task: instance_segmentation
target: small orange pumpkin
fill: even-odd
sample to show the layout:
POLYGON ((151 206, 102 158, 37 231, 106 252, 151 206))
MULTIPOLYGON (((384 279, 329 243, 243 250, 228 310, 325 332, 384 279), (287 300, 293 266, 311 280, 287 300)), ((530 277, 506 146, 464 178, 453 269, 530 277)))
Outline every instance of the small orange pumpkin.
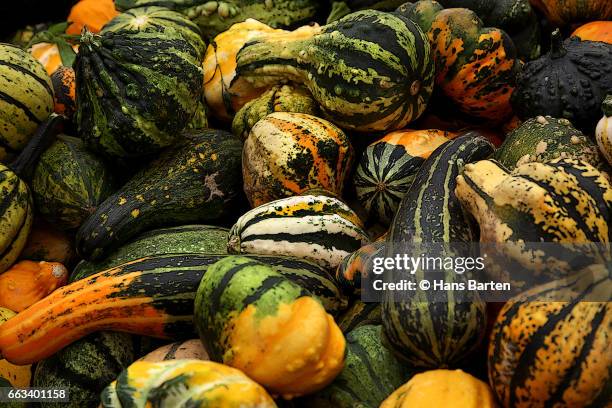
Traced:
POLYGON ((17 312, 21 311, 45 297, 59 287, 67 283, 68 271, 62 264, 53 262, 47 262, 21 261, 14 265, 8 270, 0 275, 0 307, 4 307, 17 312))
POLYGON ((74 68, 61 66, 51 75, 51 80, 54 93, 54 109, 55 113, 64 115, 70 118, 76 110, 76 97, 75 74, 74 68))
POLYGON ((66 34, 77 35, 81 34, 84 27, 87 27, 90 32, 97 33, 101 30, 104 25, 120 13, 115 9, 114 0, 80 0, 77 4, 73 6, 67 20, 72 23, 66 30, 66 34))
POLYGON ((612 44, 612 21, 592 21, 577 28, 572 34, 572 36, 576 36, 582 40, 595 41, 605 42, 611 44, 612 44))

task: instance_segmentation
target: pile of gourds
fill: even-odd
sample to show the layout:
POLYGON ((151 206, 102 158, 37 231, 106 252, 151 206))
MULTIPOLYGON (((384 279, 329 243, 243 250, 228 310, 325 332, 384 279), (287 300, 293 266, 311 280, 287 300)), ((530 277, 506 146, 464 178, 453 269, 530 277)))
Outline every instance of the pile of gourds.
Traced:
MULTIPOLYGON (((7 387, 43 387, 68 390, 72 407, 467 407, 606 407, 612 405, 612 254, 612 3, 606 0, 571 2, 556 0, 369 1, 259 0, 80 0, 63 21, 26 28, 0 45, 0 381, 7 387), (477 291, 383 291, 376 303, 365 300, 376 257, 417 256, 435 244, 446 258, 466 255, 454 246, 463 245, 478 256, 474 243, 502 247, 503 263, 486 262, 486 273, 512 283, 518 294, 504 303, 487 303, 477 291)), ((393 277, 415 282, 428 277, 423 267, 393 277)), ((460 284, 466 278, 460 273, 445 274, 446 282, 460 284)))

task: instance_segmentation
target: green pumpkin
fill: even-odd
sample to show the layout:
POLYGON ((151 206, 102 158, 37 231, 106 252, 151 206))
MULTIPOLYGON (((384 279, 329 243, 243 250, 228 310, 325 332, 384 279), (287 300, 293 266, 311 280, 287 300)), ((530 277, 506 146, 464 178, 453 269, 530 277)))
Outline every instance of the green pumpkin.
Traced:
POLYGON ((199 36, 199 29, 181 14, 163 8, 151 7, 131 10, 118 16, 106 26, 98 36, 88 32, 83 33, 75 67, 78 107, 76 118, 79 133, 91 149, 115 159, 139 156, 155 152, 176 142, 196 114, 203 91, 203 75, 201 64, 205 47, 199 36))
POLYGON ((70 136, 61 135, 41 156, 39 161, 35 168, 32 183, 32 191, 37 211, 47 220, 63 229, 77 229, 115 189, 114 177, 105 162, 87 150, 81 140, 70 136))
POLYGON ((419 27, 411 21, 398 15, 371 10, 350 14, 337 21, 314 30, 311 37, 296 36, 291 32, 268 38, 261 38, 248 42, 237 54, 237 77, 248 81, 256 87, 274 85, 288 80, 303 84, 310 92, 328 118, 338 126, 359 131, 381 131, 402 128, 422 114, 432 92, 434 67, 428 40, 419 27))

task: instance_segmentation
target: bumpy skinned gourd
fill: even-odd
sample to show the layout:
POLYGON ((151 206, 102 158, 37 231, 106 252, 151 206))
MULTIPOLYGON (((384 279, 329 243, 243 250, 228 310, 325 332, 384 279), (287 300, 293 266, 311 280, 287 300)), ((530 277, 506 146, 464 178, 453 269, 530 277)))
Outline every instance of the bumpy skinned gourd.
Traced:
POLYGON ((53 111, 53 92, 50 79, 43 66, 25 51, 18 47, 8 44, 0 44, 0 162, 5 162, 19 153, 26 145, 39 126, 53 111))
POLYGON ((145 6, 163 6, 179 11, 199 26, 203 37, 208 40, 249 18, 255 19, 272 27, 288 27, 310 21, 318 10, 322 7, 323 3, 315 0, 235 0, 220 1, 200 0, 115 0, 116 7, 120 10, 125 10, 145 6))
POLYGON ((143 408, 151 406, 210 406, 234 408, 276 408, 276 404, 264 388, 256 383, 239 370, 213 362, 189 359, 155 362, 138 361, 126 368, 101 394, 101 408, 117 408, 124 407, 143 408))
POLYGON ((265 92, 260 96, 244 105, 237 113, 232 122, 232 132, 236 135, 246 139, 250 131, 259 120, 275 112, 291 112, 308 114, 318 116, 319 112, 318 105, 307 90, 300 86, 290 85, 280 85, 272 88, 265 92))
POLYGON ((367 147, 360 160, 354 177, 354 181, 358 200, 365 208, 373 219, 386 225, 390 224, 404 195, 410 187, 418 170, 427 157, 439 146, 448 141, 452 133, 439 130, 399 130, 391 133, 367 147))
POLYGON ((600 115, 600 107, 607 94, 612 93, 612 44, 590 41, 582 41, 575 36, 564 41, 560 31, 556 30, 552 35, 550 52, 535 60, 528 62, 517 76, 517 86, 512 98, 512 105, 516 113, 522 120, 538 115, 548 115, 558 118, 566 118, 577 128, 586 134, 592 135, 600 115))
POLYGON ((602 104, 603 116, 600 120, 597 125, 595 134, 599 150, 609 164, 612 164, 612 95, 608 95, 602 104))
POLYGON ((0 307, 4 307, 16 312, 20 312, 35 303, 49 294, 59 287, 66 284, 68 277, 68 271, 64 265, 54 262, 35 262, 26 260, 17 263, 0 275, 0 307))
POLYGON ((506 407, 524 408, 538 406, 564 406, 568 407, 609 406, 612 357, 609 344, 610 328, 612 324, 612 307, 610 271, 611 264, 598 264, 578 273, 569 278, 536 287, 508 301, 497 317, 489 343, 488 362, 489 381, 501 404, 506 407))
MULTIPOLYGON (((23 388, 30 386, 32 374, 31 373, 31 365, 15 365, 3 359, 0 362, 0 379, 4 379, 8 381, 12 387, 23 388)), ((0 307, 0 325, 7 321, 9 319, 15 316, 15 312, 6 308, 0 307)))
POLYGON ((608 244, 612 235, 612 231, 609 227, 612 207, 612 187, 606 176, 591 165, 574 159, 557 159, 544 163, 526 163, 510 172, 494 160, 485 160, 466 166, 462 175, 457 178, 456 194, 462 205, 476 220, 480 227, 480 242, 485 243, 502 244, 500 255, 520 264, 498 271, 502 278, 510 279, 520 285, 524 282, 545 282, 563 275, 600 257, 608 257, 606 246, 598 247, 586 245, 590 242, 608 244), (532 247, 528 243, 537 243, 552 242, 560 244, 554 246, 536 245, 532 247))
POLYGON ((367 234, 363 229, 360 219, 348 206, 336 198, 319 195, 303 195, 276 200, 255 208, 240 217, 230 231, 228 249, 229 253, 287 255, 312 261, 326 268, 335 269, 347 255, 369 242, 367 234))
POLYGON ((266 86, 289 80, 304 84, 330 120, 341 127, 361 131, 381 131, 399 129, 419 117, 427 105, 433 86, 433 63, 427 39, 417 25, 405 18, 384 12, 369 10, 354 13, 312 32, 310 36, 297 37, 292 33, 265 38, 258 38, 246 44, 237 55, 237 75, 257 86, 266 86))
POLYGON ((381 404, 379 408, 441 407, 484 408, 496 408, 497 404, 489 386, 484 382, 460 370, 448 370, 441 369, 428 371, 415 375, 407 383, 400 387, 381 404))
MULTIPOLYGON (((268 37, 274 35, 287 35, 291 32, 273 28, 249 17, 246 21, 235 24, 225 31, 216 36, 211 42, 207 48, 203 63, 204 75, 204 94, 207 104, 211 109, 212 114, 219 119, 227 122, 248 102, 257 97, 265 91, 268 87, 258 88, 242 78, 236 77, 237 53, 248 42, 259 37, 268 37)), ((302 27, 292 32, 294 36, 300 37, 304 36, 308 37, 319 30, 318 25, 302 27)))
POLYGON ((271 201, 300 194, 312 188, 324 189, 336 195, 341 196, 346 176, 351 169, 354 153, 349 140, 342 130, 326 120, 307 114, 283 112, 277 112, 267 116, 254 126, 244 144, 242 167, 244 183, 244 190, 251 206, 256 207, 271 201))
POLYGON ((566 157, 584 161, 596 167, 601 167, 603 162, 598 152, 596 144, 589 138, 574 128, 567 119, 558 119, 547 116, 539 116, 524 122, 517 128, 507 135, 503 143, 495 154, 495 158, 505 167, 511 170, 523 164, 534 162, 543 162, 557 158, 566 157))
POLYGON ((61 135, 41 156, 35 168, 31 185, 34 200, 37 210, 46 220, 63 229, 77 229, 115 189, 115 179, 106 163, 94 154, 87 150, 81 139, 64 135, 61 135))
POLYGON ((175 142, 194 116, 202 93, 203 75, 200 65, 204 50, 204 44, 199 36, 199 29, 182 15, 163 8, 152 7, 132 10, 120 15, 107 24, 99 36, 86 32, 82 37, 75 68, 77 80, 77 97, 79 101, 76 119, 78 130, 90 148, 112 158, 124 158, 152 153, 175 142))
POLYGON ((512 41, 505 32, 497 28, 487 28, 473 11, 465 8, 453 8, 445 9, 437 2, 430 0, 423 0, 413 4, 407 3, 398 8, 398 13, 415 21, 428 36, 432 50, 432 57, 435 61, 435 83, 452 102, 462 111, 471 116, 498 122, 508 118, 512 112, 510 97, 514 88, 515 75, 520 66, 516 56, 516 51, 512 41))
POLYGON ((201 339, 213 359, 239 369, 273 393, 288 398, 308 394, 323 388, 333 380, 343 368, 345 349, 345 338, 331 315, 327 314, 319 302, 300 286, 284 278, 273 269, 248 258, 230 255, 208 269, 199 286, 195 302, 195 324, 201 339))
POLYGON ((0 202, 3 204, 0 207, 0 273, 9 268, 15 261, 24 247, 26 243, 31 227, 33 218, 33 205, 31 195, 27 185, 15 173, 5 166, 0 163, 0 202))

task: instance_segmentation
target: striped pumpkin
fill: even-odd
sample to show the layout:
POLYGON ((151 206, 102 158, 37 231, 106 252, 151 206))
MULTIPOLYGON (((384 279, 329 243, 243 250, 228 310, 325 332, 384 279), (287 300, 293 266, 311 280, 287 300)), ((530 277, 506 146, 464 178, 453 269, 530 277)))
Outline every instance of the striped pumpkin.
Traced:
POLYGON ((263 388, 239 370, 213 362, 187 359, 158 362, 139 361, 130 365, 108 386, 102 391, 100 407, 105 408, 143 408, 152 406, 161 407, 165 406, 172 407, 201 406, 255 408, 276 408, 274 401, 263 388))
POLYGON ((282 276, 272 268, 248 258, 239 256, 229 256, 212 265, 202 279, 196 295, 194 321, 200 337, 212 359, 242 370, 251 378, 264 386, 272 393, 279 394, 286 399, 318 391, 331 382, 343 368, 345 352, 345 339, 332 317, 308 291, 282 276))
POLYGON ((287 255, 312 261, 332 270, 338 266, 347 255, 368 242, 368 238, 357 215, 345 204, 338 199, 326 196, 305 195, 281 199, 259 206, 240 217, 230 231, 228 246, 228 252, 238 254, 264 254, 287 255))
POLYGON ((33 204, 31 195, 28 186, 11 170, 0 163, 0 273, 9 268, 17 259, 23 248, 25 247, 32 224, 33 218, 33 204))
POLYGON ((78 107, 76 117, 78 130, 90 148, 112 158, 123 158, 151 153, 174 143, 195 115, 202 94, 203 76, 200 64, 205 46, 199 37, 199 29, 182 15, 163 8, 152 7, 133 10, 120 15, 107 24, 99 36, 87 32, 82 36, 80 49, 75 65, 78 107))
POLYGON ((349 307, 349 309, 338 318, 338 324, 344 334, 350 332, 364 325, 382 325, 381 312, 381 303, 365 303, 358 299, 349 307))
POLYGON ((232 131, 235 135, 240 136, 243 140, 247 138, 250 131, 259 120, 274 112, 289 112, 302 113, 319 116, 319 110, 318 105, 307 90, 302 87, 293 85, 279 85, 271 88, 255 99, 245 104, 236 114, 232 122, 232 131))
POLYGON ((465 166, 463 175, 458 177, 456 194, 463 206, 476 220, 480 227, 480 242, 500 244, 486 270, 507 282, 513 282, 515 288, 521 288, 525 283, 546 282, 591 263, 595 259, 609 257, 609 249, 605 248, 612 238, 611 220, 612 214, 612 186, 605 175, 587 163, 572 159, 557 159, 544 163, 530 163, 519 166, 511 174, 495 160, 485 160, 465 166), (589 242, 607 244, 602 246, 588 246, 589 242), (543 242, 554 242, 560 245, 542 245, 543 242), (508 261, 516 264, 508 268, 508 261), (494 260, 498 255, 502 261, 494 260))
MULTIPOLYGON (((475 240, 468 221, 454 192, 455 179, 466 163, 486 158, 493 153, 494 148, 486 139, 468 134, 459 137, 441 146, 432 153, 418 172, 411 187, 402 200, 387 239, 387 257, 394 257, 414 253, 442 257, 475 256, 457 245, 470 243, 475 240)), ((484 333, 486 307, 475 291, 418 291, 388 291, 384 293, 382 313, 384 332, 389 346, 406 361, 416 366, 430 368, 438 368, 452 366, 464 359, 477 347, 484 333)), ((436 276, 448 282, 462 282, 470 273, 459 274, 452 270, 425 269, 421 267, 414 271, 394 270, 385 273, 385 279, 389 281, 407 280, 416 282, 436 276)))
POLYGON ((24 148, 31 137, 42 123, 53 111, 54 102, 51 81, 43 66, 28 53, 20 48, 7 44, 0 44, 0 162, 6 162, 14 157, 24 148))
POLYGON ((516 57, 516 50, 512 41, 504 31, 496 28, 487 28, 473 11, 466 8, 453 8, 445 9, 434 0, 422 0, 413 4, 406 3, 397 9, 400 14, 415 21, 428 36, 432 50, 432 57, 435 61, 435 83, 449 99, 453 101, 459 110, 471 116, 498 122, 508 118, 512 112, 510 97, 514 88, 514 80, 520 64, 516 57))
POLYGON ((612 165, 612 95, 608 95, 602 104, 603 116, 597 124, 595 135, 599 150, 608 163, 612 165))
POLYGON ((495 323, 491 337, 488 356, 489 380, 500 402, 506 407, 524 408, 533 407, 610 407, 612 372, 612 354, 610 350, 610 332, 612 325, 612 306, 610 270, 610 263, 595 265, 569 278, 536 287, 512 299, 504 306, 495 323))
POLYGON ((342 19, 313 31, 311 36, 297 37, 293 34, 280 35, 269 38, 258 38, 246 44, 238 53, 236 70, 239 76, 257 86, 265 86, 288 80, 304 84, 330 120, 341 127, 361 131, 384 131, 402 128, 422 114, 432 92, 434 67, 427 38, 416 24, 409 20, 393 14, 370 10, 366 10, 347 15, 342 19))
POLYGON ((386 225, 390 224, 404 195, 411 185, 416 173, 427 157, 439 146, 448 141, 452 133, 440 130, 399 130, 391 133, 367 147, 358 164, 354 180, 358 200, 369 213, 372 218, 386 225))
POLYGON ((351 167, 354 155, 352 146, 344 132, 328 121, 307 114, 283 112, 276 112, 265 117, 254 126, 244 144, 242 166, 245 193, 252 207, 256 207, 274 200, 301 194, 310 189, 317 188, 326 190, 340 197, 346 176, 351 167))

